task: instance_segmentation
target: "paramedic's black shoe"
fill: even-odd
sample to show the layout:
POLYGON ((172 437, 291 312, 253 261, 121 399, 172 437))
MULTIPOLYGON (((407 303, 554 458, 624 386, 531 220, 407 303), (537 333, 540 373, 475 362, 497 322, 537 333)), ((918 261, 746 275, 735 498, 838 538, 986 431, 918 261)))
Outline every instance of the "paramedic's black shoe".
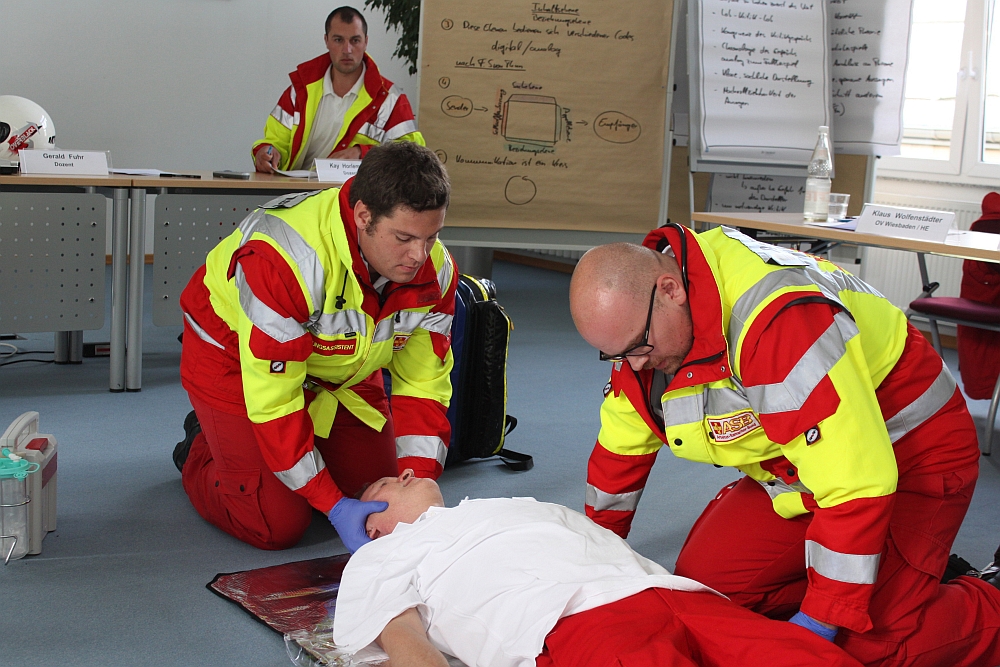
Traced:
POLYGON ((191 410, 185 418, 184 423, 185 439, 177 443, 173 451, 173 461, 179 472, 182 471, 183 466, 188 456, 191 445, 194 439, 202 430, 197 418, 195 411, 191 410))
POLYGON ((980 572, 967 561, 956 554, 951 554, 948 561, 945 572, 940 583, 947 583, 957 577, 962 575, 980 577, 980 572))
POLYGON ((980 578, 1000 590, 1000 548, 999 546, 994 556, 993 562, 980 572, 980 578))

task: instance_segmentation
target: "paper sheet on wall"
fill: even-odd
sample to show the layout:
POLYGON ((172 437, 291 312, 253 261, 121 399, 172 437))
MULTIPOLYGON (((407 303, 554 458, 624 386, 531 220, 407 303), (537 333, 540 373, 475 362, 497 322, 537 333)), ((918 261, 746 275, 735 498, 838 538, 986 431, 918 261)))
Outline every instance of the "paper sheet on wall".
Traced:
POLYGON ((664 144, 666 88, 672 5, 658 0, 636 0, 626 9, 598 0, 582 0, 571 5, 517 0, 512 2, 424 0, 422 10, 419 130, 447 167, 454 188, 446 225, 640 232, 654 228, 658 221, 664 144))
POLYGON ((804 207, 805 178, 756 174, 734 174, 714 173, 712 177, 709 196, 709 212, 800 212, 804 207))
POLYGON ((830 23, 831 74, 834 123, 832 135, 835 152, 886 156, 899 154, 899 146, 902 136, 902 109, 912 0, 827 0, 830 23))
POLYGON ((827 49, 827 15, 824 3, 817 0, 690 0, 695 11, 689 52, 698 55, 692 72, 698 71, 692 82, 692 133, 697 132, 701 157, 763 164, 774 163, 807 164, 815 144, 818 126, 829 125, 829 67, 827 49))

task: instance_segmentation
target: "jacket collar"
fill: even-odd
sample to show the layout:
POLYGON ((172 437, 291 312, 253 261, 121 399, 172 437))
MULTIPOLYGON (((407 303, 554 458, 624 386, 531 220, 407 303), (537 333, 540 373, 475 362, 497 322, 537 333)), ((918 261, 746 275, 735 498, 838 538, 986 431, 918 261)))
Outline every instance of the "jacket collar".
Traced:
POLYGON ((694 231, 675 224, 669 224, 648 233, 642 245, 661 253, 669 245, 678 261, 686 270, 688 285, 688 299, 692 320, 694 340, 690 351, 678 372, 668 386, 668 391, 724 379, 731 376, 727 341, 725 337, 721 296, 713 266, 714 253, 708 248, 703 248, 702 243, 694 231))
MULTIPOLYGON (((289 74, 293 82, 298 81, 303 88, 307 85, 322 80, 331 66, 330 53, 324 53, 314 58, 298 65, 295 72, 289 74)), ((381 93, 387 93, 387 87, 373 59, 366 52, 363 58, 364 68, 364 88, 373 100, 381 93)))

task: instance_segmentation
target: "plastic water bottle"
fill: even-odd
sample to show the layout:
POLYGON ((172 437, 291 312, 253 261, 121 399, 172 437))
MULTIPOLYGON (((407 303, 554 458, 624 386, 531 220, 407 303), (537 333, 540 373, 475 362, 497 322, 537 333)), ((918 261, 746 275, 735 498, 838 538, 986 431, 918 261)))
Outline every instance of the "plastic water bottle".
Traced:
POLYGON ((828 220, 829 206, 829 197, 831 189, 832 153, 828 126, 820 126, 817 142, 808 167, 808 177, 806 181, 804 211, 804 219, 808 222, 824 222, 828 220))

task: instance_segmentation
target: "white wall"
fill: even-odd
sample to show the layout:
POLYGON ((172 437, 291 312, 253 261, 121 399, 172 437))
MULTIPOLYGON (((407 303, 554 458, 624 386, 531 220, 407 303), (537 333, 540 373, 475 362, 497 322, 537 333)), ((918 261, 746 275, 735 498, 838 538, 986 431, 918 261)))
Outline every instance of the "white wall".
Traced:
MULTIPOLYGON (((322 36, 327 13, 350 0, 280 2, 269 0, 0 0, 0 94, 20 95, 41 104, 53 119, 60 148, 110 150, 114 167, 143 167, 175 170, 253 169, 249 151, 252 142, 263 136, 264 120, 289 82, 287 75, 297 64, 325 52, 322 36)), ((399 34, 387 35, 382 14, 364 10, 369 27, 369 51, 384 75, 401 86, 417 109, 417 78, 407 75, 407 65, 391 57, 399 34)), ((362 0, 349 3, 362 10, 362 0)))

